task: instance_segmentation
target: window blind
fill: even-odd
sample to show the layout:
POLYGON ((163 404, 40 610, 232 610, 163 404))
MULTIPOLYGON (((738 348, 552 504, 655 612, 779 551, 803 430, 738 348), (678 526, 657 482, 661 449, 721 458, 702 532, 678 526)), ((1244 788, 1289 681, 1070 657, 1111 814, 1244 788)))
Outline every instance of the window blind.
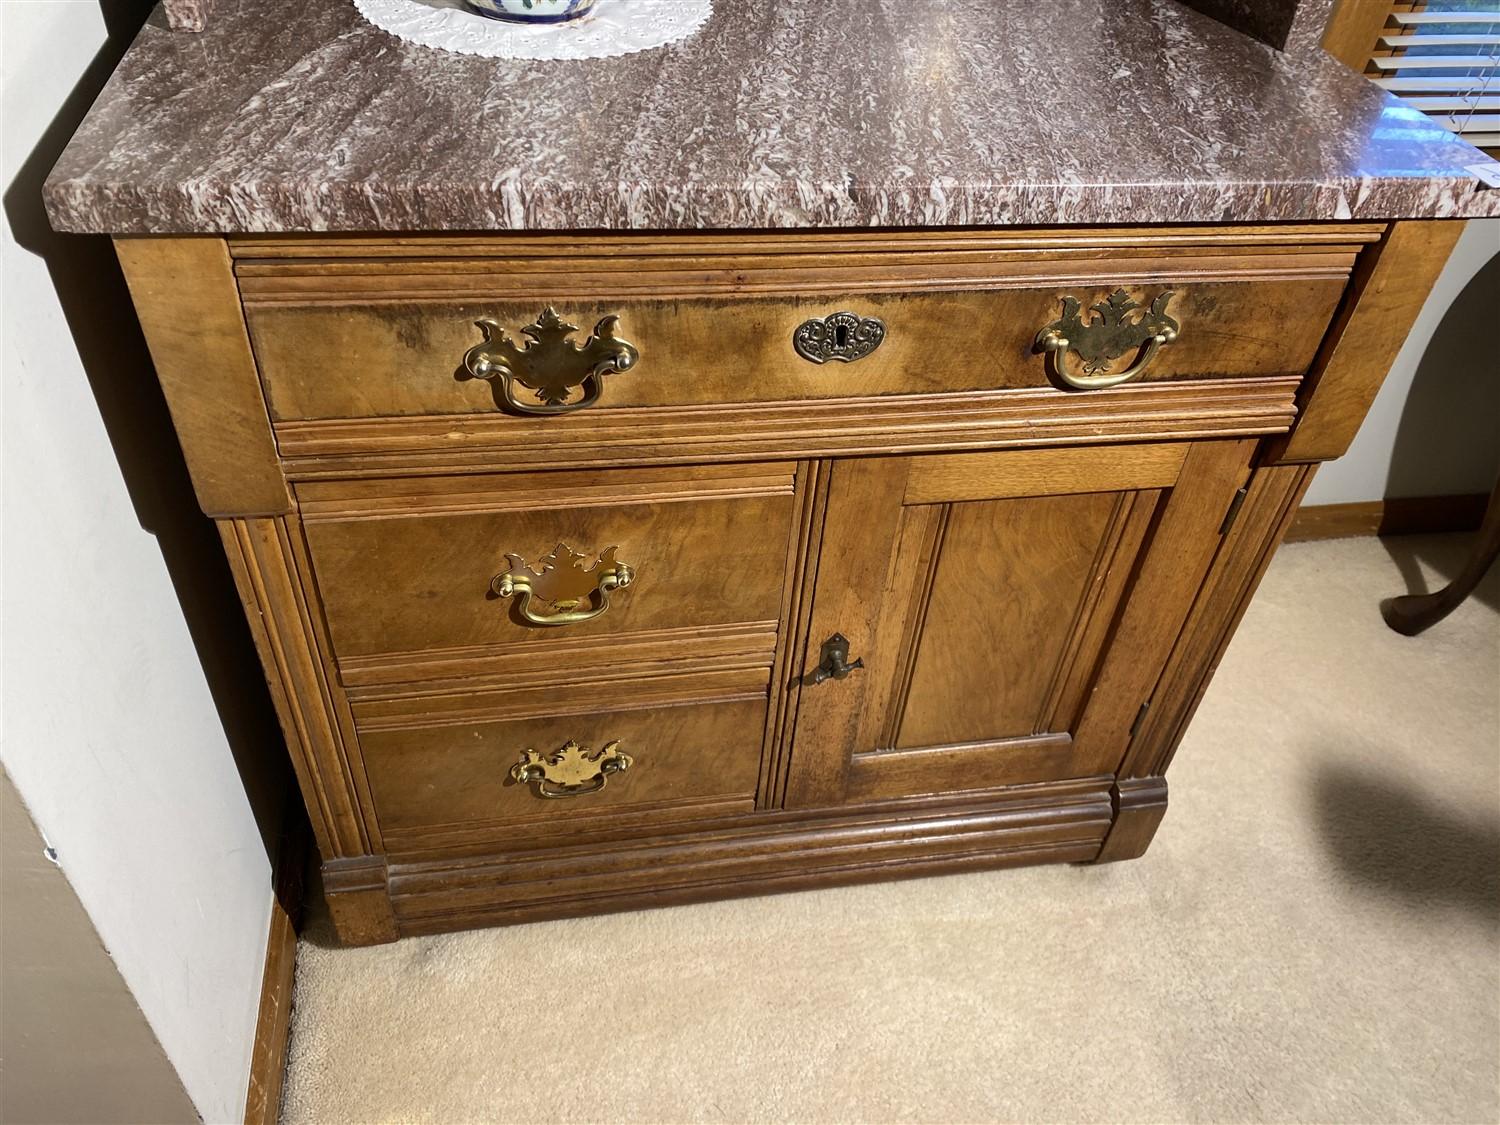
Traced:
MULTIPOLYGON (((1424 3, 1392 3, 1366 62, 1365 72, 1377 83, 1494 157, 1500 158, 1500 0, 1428 0, 1424 3)), ((1344 0, 1354 4, 1372 4, 1379 0, 1344 0)))

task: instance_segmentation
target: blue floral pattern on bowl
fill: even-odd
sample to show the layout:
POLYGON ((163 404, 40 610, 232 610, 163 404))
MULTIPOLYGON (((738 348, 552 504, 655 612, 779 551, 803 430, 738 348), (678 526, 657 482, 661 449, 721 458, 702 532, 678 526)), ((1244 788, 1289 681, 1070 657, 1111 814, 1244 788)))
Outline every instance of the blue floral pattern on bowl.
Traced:
POLYGON ((567 21, 584 16, 594 8, 596 0, 466 0, 469 6, 481 15, 501 20, 523 23, 547 23, 567 21))

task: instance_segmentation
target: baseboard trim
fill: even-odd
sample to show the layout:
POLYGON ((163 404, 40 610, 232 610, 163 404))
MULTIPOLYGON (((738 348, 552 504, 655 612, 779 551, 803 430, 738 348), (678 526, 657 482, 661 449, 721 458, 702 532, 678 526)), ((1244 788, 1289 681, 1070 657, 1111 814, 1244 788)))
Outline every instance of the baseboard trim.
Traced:
POLYGON ((272 912, 244 1116, 246 1125, 277 1125, 288 1054, 298 931, 301 927, 305 872, 311 844, 309 825, 299 806, 290 811, 280 840, 274 873, 272 912))
POLYGON ((1488 494, 1453 495, 1389 499, 1364 502, 1304 506, 1297 511, 1286 537, 1288 543, 1366 536, 1473 531, 1480 526, 1488 500, 1488 494))

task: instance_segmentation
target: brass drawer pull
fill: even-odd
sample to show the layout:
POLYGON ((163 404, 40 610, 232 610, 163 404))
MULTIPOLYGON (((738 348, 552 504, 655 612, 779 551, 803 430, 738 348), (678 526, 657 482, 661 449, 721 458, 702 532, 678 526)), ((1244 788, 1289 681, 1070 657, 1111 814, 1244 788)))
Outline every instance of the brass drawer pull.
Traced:
POLYGON ((1052 374, 1066 385, 1078 389, 1100 389, 1121 385, 1143 374, 1161 346, 1177 340, 1180 329, 1178 322, 1166 314, 1167 304, 1175 291, 1163 291, 1137 321, 1127 321, 1127 314, 1141 306, 1122 289, 1118 289, 1104 302, 1090 307, 1098 316, 1086 325, 1080 316, 1081 302, 1073 296, 1063 298, 1063 316, 1038 332, 1034 349, 1050 355, 1052 374), (1114 361, 1133 349, 1140 349, 1137 360, 1122 372, 1108 373, 1114 361), (1066 356, 1071 349, 1082 358, 1082 375, 1068 371, 1066 356))
POLYGON ((847 363, 852 363, 873 353, 885 339, 886 325, 878 319, 861 317, 852 312, 840 311, 821 319, 811 319, 801 324, 793 334, 793 346, 797 353, 810 362, 821 365, 831 360, 847 363))
POLYGON ((541 754, 531 748, 523 751, 518 762, 510 769, 510 776, 518 784, 535 783, 536 796, 546 799, 556 799, 586 795, 604 790, 610 774, 623 772, 633 766, 633 758, 621 752, 619 740, 609 742, 595 754, 570 739, 561 749, 549 754, 541 754))
POLYGON ((601 553, 593 565, 585 570, 586 554, 575 552, 564 543, 560 543, 533 568, 521 555, 507 553, 508 569, 492 578, 490 588, 497 597, 518 596, 516 610, 527 623, 540 626, 558 626, 585 622, 601 616, 609 607, 611 591, 628 587, 636 576, 633 568, 615 558, 617 547, 612 546, 601 553), (550 604, 555 612, 540 613, 533 609, 533 602, 550 604))
POLYGON ((490 381, 499 404, 520 413, 535 415, 552 415, 580 410, 596 403, 603 391, 603 375, 628 371, 639 360, 639 349, 617 335, 619 316, 606 316, 597 323, 593 334, 580 347, 568 338, 580 328, 564 322, 550 305, 542 312, 535 323, 520 330, 530 340, 524 348, 516 346, 496 319, 486 318, 476 321, 485 339, 464 355, 463 367, 471 377, 490 381), (532 392, 535 403, 516 396, 516 383, 532 392), (571 397, 575 389, 582 392, 576 399, 571 397))

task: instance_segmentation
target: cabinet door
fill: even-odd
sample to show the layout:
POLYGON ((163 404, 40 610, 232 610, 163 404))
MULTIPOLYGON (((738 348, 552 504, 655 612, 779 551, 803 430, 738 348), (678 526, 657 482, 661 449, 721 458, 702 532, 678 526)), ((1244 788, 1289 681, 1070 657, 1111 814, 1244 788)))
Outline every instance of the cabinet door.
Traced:
POLYGON ((814 807, 1114 773, 1125 752, 1135 720, 1148 700, 1220 538, 1221 528, 1247 476, 1254 441, 1217 441, 879 458, 835 462, 831 471, 785 803, 791 807, 814 807), (846 674, 828 641, 847 640, 846 674))

